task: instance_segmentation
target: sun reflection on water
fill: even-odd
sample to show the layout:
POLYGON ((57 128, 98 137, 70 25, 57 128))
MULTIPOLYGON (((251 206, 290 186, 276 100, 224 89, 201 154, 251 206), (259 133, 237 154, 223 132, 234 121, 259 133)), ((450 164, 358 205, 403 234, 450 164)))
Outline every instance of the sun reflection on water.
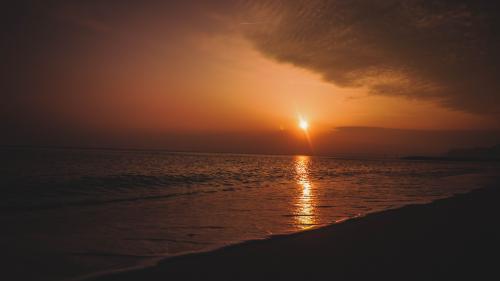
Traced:
POLYGON ((309 156, 297 156, 295 159, 295 170, 297 182, 301 190, 299 193, 294 212, 297 227, 302 229, 306 229, 310 228, 316 224, 315 210, 314 205, 315 198, 313 193, 312 186, 310 179, 310 173, 309 168, 311 160, 309 156))

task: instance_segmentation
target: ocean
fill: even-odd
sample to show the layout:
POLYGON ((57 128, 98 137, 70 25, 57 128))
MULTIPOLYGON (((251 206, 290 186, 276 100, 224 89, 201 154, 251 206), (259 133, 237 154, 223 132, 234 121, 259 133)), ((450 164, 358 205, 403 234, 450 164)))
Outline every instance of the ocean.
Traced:
POLYGON ((498 170, 497 163, 429 161, 414 161, 395 159, 342 159, 330 157, 184 153, 155 151, 18 148, 2 148, 0 220, 2 227, 0 244, 4 252, 2 263, 8 272, 25 280, 65 280, 82 278, 100 273, 150 265, 165 257, 209 250, 244 241, 307 230, 373 212, 427 202, 465 192, 483 186, 492 172, 498 170))

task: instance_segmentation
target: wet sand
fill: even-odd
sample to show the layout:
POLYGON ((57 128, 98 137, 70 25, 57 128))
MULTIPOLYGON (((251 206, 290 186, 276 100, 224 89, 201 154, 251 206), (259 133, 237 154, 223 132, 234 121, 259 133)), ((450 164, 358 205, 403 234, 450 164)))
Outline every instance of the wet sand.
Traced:
POLYGON ((265 240, 248 242, 206 253, 188 255, 164 260, 154 267, 99 277, 95 280, 240 280, 361 280, 369 279, 382 280, 499 280, 498 260, 500 235, 498 214, 500 214, 500 188, 489 187, 429 204, 408 206, 398 209, 381 212, 318 229, 285 236, 278 236, 265 240))

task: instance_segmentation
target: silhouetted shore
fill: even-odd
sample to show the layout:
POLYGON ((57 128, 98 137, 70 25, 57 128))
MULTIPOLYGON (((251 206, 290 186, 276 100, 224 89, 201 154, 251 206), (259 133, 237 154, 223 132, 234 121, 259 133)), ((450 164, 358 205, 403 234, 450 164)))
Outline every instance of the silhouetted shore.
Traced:
POLYGON ((405 157, 401 157, 402 160, 407 160, 428 161, 453 161, 474 162, 500 162, 500 158, 483 159, 481 158, 469 158, 449 157, 442 157, 422 156, 407 156, 405 157))
POLYGON ((491 147, 479 147, 473 148, 453 149, 447 152, 440 156, 410 156, 402 157, 402 159, 407 160, 413 160, 436 161, 468 161, 491 162, 500 162, 500 145, 496 145, 491 147))
POLYGON ((500 210, 500 190, 495 187, 489 187, 466 194, 424 205, 414 205, 373 214, 326 227, 287 236, 279 236, 261 241, 252 241, 211 252, 182 256, 165 260, 155 267, 100 277, 96 280, 278 280, 364 280, 368 279, 383 280, 498 280, 497 258, 500 238, 497 215, 500 210))

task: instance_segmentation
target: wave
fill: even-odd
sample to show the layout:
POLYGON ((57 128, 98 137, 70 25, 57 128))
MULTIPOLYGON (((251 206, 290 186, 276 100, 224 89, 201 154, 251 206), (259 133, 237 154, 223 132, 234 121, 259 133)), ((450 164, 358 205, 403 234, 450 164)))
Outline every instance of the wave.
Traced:
POLYGON ((104 200, 91 199, 85 200, 81 199, 77 201, 58 202, 54 202, 43 204, 8 205, 0 206, 0 211, 10 212, 29 211, 44 210, 61 208, 70 207, 79 207, 100 205, 117 203, 130 202, 144 200, 153 200, 164 199, 172 197, 181 196, 186 196, 207 193, 213 193, 221 191, 228 191, 224 189, 218 190, 202 190, 186 192, 177 193, 173 193, 162 195, 140 196, 125 198, 120 198, 104 200))

